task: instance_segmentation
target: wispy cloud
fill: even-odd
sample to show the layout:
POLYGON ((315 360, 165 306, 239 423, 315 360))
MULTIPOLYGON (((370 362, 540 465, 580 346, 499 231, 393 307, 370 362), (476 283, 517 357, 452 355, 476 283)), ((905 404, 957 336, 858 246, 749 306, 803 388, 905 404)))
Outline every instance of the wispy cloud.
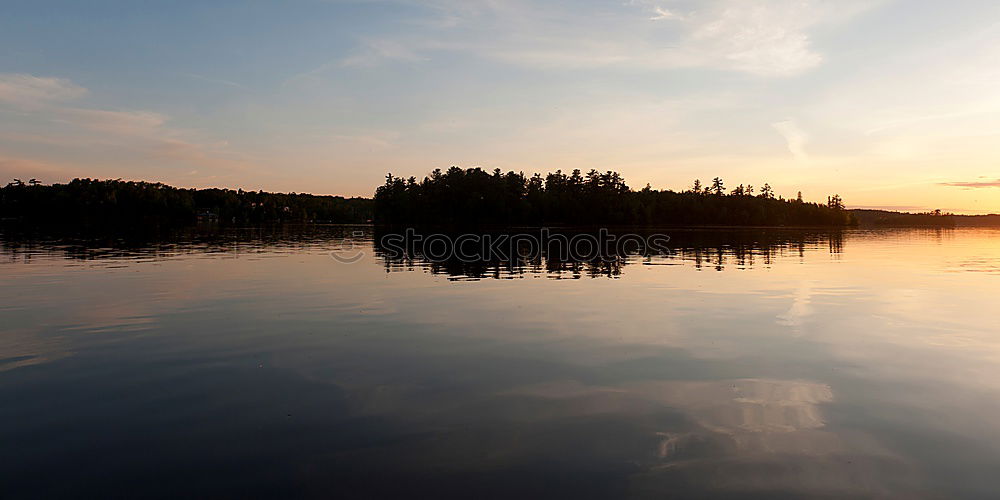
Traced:
POLYGON ((1000 178, 995 180, 968 181, 964 182, 950 182, 940 183, 940 185, 955 187, 959 187, 972 189, 977 188, 985 188, 1000 187, 1000 178))
POLYGON ((361 41, 358 47, 348 56, 326 61, 310 69, 288 76, 282 83, 283 87, 296 83, 321 78, 326 74, 344 68, 371 68, 394 62, 402 62, 417 63, 430 60, 426 53, 429 47, 424 45, 424 50, 419 51, 414 48, 415 44, 405 43, 402 40, 387 39, 366 39, 361 41))
POLYGON ((789 151, 796 160, 808 160, 808 156, 805 150, 805 146, 808 141, 809 137, 798 125, 794 120, 789 119, 771 124, 772 126, 786 141, 787 145, 789 151))
POLYGON ((654 15, 649 19, 655 21, 666 20, 679 19, 679 16, 671 11, 662 7, 657 6, 653 8, 654 15))
POLYGON ((233 81, 219 78, 215 78, 193 73, 184 73, 181 75, 194 79, 210 83, 242 89, 246 89, 247 87, 240 83, 233 81))
MULTIPOLYGON (((153 164, 180 163, 190 166, 201 166, 228 171, 245 169, 253 164, 224 152, 225 145, 198 140, 193 132, 169 126, 169 116, 146 110, 113 110, 82 107, 70 102, 88 94, 88 90, 66 79, 17 74, 13 75, 0 75, 0 113, 5 107, 19 110, 28 107, 30 113, 15 115, 17 120, 50 124, 44 134, 24 130, 0 134, 0 140, 13 146, 24 144, 46 144, 46 158, 18 156, 9 152, 4 155, 4 170, 33 170, 45 173, 78 172, 82 169, 73 165, 74 152, 99 150, 110 157, 117 157, 127 153, 130 158, 140 158, 153 164)), ((114 160, 105 160, 112 165, 114 160)))
POLYGON ((55 116, 54 121, 60 122, 94 131, 117 136, 142 137, 155 137, 169 134, 168 129, 163 128, 168 118, 162 114, 146 111, 121 111, 65 107, 51 111, 55 116))
POLYGON ((813 27, 837 22, 855 15, 874 2, 846 0, 837 3, 827 0, 712 0, 694 5, 686 1, 665 1, 654 4, 646 0, 633 0, 598 17, 564 1, 541 5, 515 0, 508 2, 435 2, 431 11, 435 19, 444 16, 461 29, 451 31, 444 37, 439 27, 387 36, 378 40, 365 40, 362 49, 342 60, 341 66, 368 66, 390 61, 414 62, 429 59, 434 52, 467 52, 513 64, 553 68, 607 68, 615 66, 655 70, 697 67, 739 72, 768 77, 786 77, 798 75, 822 64, 823 56, 813 48, 809 32, 813 27), (643 27, 650 19, 675 21, 653 30, 643 27))
POLYGON ((26 181, 30 178, 38 178, 45 180, 55 177, 60 178, 67 178, 76 176, 87 175, 83 170, 73 165, 55 163, 19 157, 0 151, 0 178, 3 184, 14 178, 19 178, 26 181))
POLYGON ((28 74, 14 73, 0 74, 0 102, 18 106, 36 106, 52 102, 74 100, 87 94, 87 90, 66 79, 47 77, 39 77, 28 74))
POLYGON ((765 76, 790 76, 818 66, 822 61, 822 56, 812 48, 807 28, 819 22, 823 10, 820 4, 809 2, 742 2, 726 2, 708 16, 696 16, 690 41, 709 58, 711 64, 727 63, 731 69, 765 76))
POLYGON ((418 62, 427 60, 427 58, 419 55, 403 44, 392 40, 368 40, 363 44, 363 48, 352 55, 347 57, 340 61, 340 66, 347 67, 371 67, 387 61, 395 61, 418 62))
POLYGON ((983 108, 944 113, 926 114, 897 119, 877 125, 864 132, 868 135, 871 135, 891 130, 929 122, 941 121, 985 115, 997 113, 997 103, 978 103, 983 108))
POLYGON ((364 133, 334 134, 328 139, 341 146, 352 147, 367 150, 385 150, 397 148, 396 141, 400 134, 391 132, 370 132, 364 133))

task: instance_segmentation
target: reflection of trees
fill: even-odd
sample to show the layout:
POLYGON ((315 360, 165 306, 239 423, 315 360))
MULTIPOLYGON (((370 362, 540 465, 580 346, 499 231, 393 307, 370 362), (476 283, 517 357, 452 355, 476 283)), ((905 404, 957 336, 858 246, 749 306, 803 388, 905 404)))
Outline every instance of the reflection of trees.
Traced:
POLYGON ((68 259, 88 261, 116 259, 161 259, 190 254, 225 254, 230 255, 253 254, 265 251, 293 252, 313 248, 328 248, 345 240, 358 241, 370 248, 371 227, 358 226, 286 225, 225 229, 192 227, 166 230, 118 232, 40 232, 20 233, 7 231, 0 234, 0 247, 6 259, 29 262, 34 255, 58 255, 68 259))
MULTIPOLYGON (((715 270, 765 268, 782 259, 793 258, 802 263, 808 251, 826 251, 833 255, 843 253, 845 235, 842 231, 680 229, 646 230, 633 232, 644 237, 653 232, 670 235, 669 254, 664 255, 641 248, 629 248, 628 252, 620 253, 610 246, 593 255, 574 256, 556 239, 534 252, 522 245, 522 255, 509 258, 472 253, 463 259, 454 257, 454 248, 447 248, 443 252, 448 258, 433 259, 423 255, 420 248, 412 246, 401 255, 394 255, 380 244, 385 232, 362 226, 277 225, 272 227, 215 230, 193 228, 169 232, 98 235, 1 234, 0 243, 5 259, 28 261, 35 255, 54 254, 77 260, 140 259, 163 259, 187 254, 214 253, 239 256, 267 252, 289 252, 335 248, 345 240, 354 242, 361 251, 372 251, 387 272, 422 270, 455 278, 478 279, 505 279, 532 276, 545 276, 557 279, 618 277, 631 265, 689 264, 698 269, 715 270)), ((558 234, 580 234, 580 231, 559 231, 558 234)))
POLYGON ((829 249, 830 253, 838 255, 843 252, 843 236, 841 232, 830 233, 829 242, 829 249))
POLYGON ((531 276, 545 276, 557 279, 571 279, 607 277, 615 277, 620 275, 626 261, 622 259, 607 261, 600 260, 588 261, 563 261, 542 259, 538 260, 465 262, 457 260, 435 261, 421 261, 418 257, 404 260, 384 259, 384 264, 387 272, 402 271, 410 271, 421 268, 429 270, 432 274, 440 274, 459 279, 510 279, 531 276))
POLYGON ((445 274, 458 278, 515 278, 530 275, 546 275, 553 278, 618 277, 628 265, 642 264, 689 263, 699 270, 705 268, 722 271, 728 268, 745 269, 770 266, 780 259, 796 257, 799 262, 804 261, 808 249, 820 250, 825 248, 833 255, 843 251, 843 233, 838 231, 766 230, 689 230, 679 229, 661 231, 670 236, 670 254, 642 253, 616 254, 610 247, 591 258, 565 258, 558 246, 542 245, 540 251, 530 258, 498 259, 483 255, 476 259, 443 258, 433 259, 423 255, 419 244, 410 245, 404 255, 393 255, 380 246, 382 233, 377 232, 374 238, 376 252, 388 272, 424 269, 436 274, 445 274))

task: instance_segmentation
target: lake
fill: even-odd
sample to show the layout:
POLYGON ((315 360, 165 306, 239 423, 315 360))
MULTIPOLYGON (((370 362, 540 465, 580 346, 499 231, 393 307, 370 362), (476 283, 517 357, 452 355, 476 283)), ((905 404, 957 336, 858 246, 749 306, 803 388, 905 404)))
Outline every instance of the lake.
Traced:
POLYGON ((803 497, 996 498, 1000 480, 1000 229, 837 231, 660 229, 671 240, 669 253, 624 253, 611 258, 433 259, 419 253, 390 254, 372 227, 322 227, 189 232, 162 240, 3 238, 0 259, 0 498, 94 497, 331 498, 413 497, 510 498, 762 498, 803 497))

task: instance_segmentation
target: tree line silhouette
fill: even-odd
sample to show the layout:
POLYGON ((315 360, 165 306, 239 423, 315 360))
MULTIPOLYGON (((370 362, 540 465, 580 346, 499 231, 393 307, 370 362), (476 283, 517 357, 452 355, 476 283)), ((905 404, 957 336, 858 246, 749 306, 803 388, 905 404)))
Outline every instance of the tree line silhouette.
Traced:
POLYGON ((289 193, 274 193, 212 188, 208 189, 184 189, 163 184, 137 181, 76 179, 66 184, 44 185, 34 179, 26 183, 16 179, 0 190, 0 218, 36 223, 103 225, 181 225, 192 224, 200 220, 228 224, 254 225, 268 223, 302 222, 363 223, 372 220, 372 199, 289 193))
POLYGON ((577 169, 568 174, 558 170, 545 176, 495 170, 491 173, 479 168, 452 167, 447 170, 436 169, 420 181, 413 177, 405 179, 388 174, 385 183, 377 188, 374 199, 375 222, 383 224, 471 225, 476 224, 517 225, 567 224, 572 225, 607 224, 774 226, 844 226, 856 223, 838 195, 829 196, 826 204, 804 202, 800 192, 794 201, 776 197, 769 183, 757 190, 751 185, 741 185, 729 191, 721 178, 715 177, 708 186, 696 179, 690 188, 681 192, 652 189, 649 185, 638 191, 630 189, 618 172, 592 170, 585 174, 577 169))
POLYGON ((959 220, 964 225, 974 225, 974 221, 978 218, 983 218, 987 216, 958 216, 938 210, 921 213, 909 213, 869 209, 856 209, 851 211, 861 224, 868 226, 885 227, 918 227, 949 228, 956 227, 959 220))
POLYGON ((66 184, 46 185, 34 178, 26 182, 17 179, 0 189, 0 219, 39 223, 149 226, 190 224, 200 220, 227 225, 253 225, 290 222, 362 223, 372 221, 383 224, 470 225, 480 224, 503 225, 631 225, 635 224, 765 226, 843 226, 856 222, 838 195, 829 197, 826 204, 804 202, 801 197, 789 201, 776 196, 768 183, 759 188, 742 184, 729 191, 720 177, 704 185, 698 179, 685 191, 655 190, 649 186, 637 191, 630 188, 620 174, 612 172, 557 171, 546 176, 453 167, 443 171, 437 168, 421 181, 387 175, 385 184, 377 188, 373 199, 225 189, 188 189, 141 181, 76 179, 66 184))

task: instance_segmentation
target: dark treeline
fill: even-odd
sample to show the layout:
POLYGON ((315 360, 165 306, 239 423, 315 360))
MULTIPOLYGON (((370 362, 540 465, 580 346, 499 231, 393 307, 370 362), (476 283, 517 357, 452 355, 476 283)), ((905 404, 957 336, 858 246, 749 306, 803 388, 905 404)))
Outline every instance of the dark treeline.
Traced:
POLYGON ((490 173, 478 168, 465 169, 453 167, 446 171, 436 170, 419 182, 415 177, 404 179, 388 175, 385 183, 375 191, 376 222, 385 224, 472 225, 478 224, 517 225, 565 224, 570 225, 608 224, 774 226, 842 226, 855 223, 839 196, 834 195, 824 204, 805 202, 800 198, 788 201, 776 196, 767 183, 757 191, 751 186, 741 185, 729 191, 721 179, 716 178, 706 187, 696 180, 690 189, 682 192, 653 190, 648 186, 638 192, 629 188, 619 173, 591 171, 583 175, 578 169, 567 175, 560 171, 543 176, 538 174, 528 177, 522 173, 494 171, 490 173))
POLYGON ((956 226, 956 219, 965 217, 946 213, 939 210, 923 213, 909 213, 867 209, 853 209, 852 213, 862 226, 889 227, 919 227, 950 228, 956 226))
POLYGON ((229 224, 252 225, 270 223, 300 222, 364 223, 372 219, 372 201, 368 199, 289 193, 272 193, 225 189, 190 189, 178 188, 159 183, 113 180, 76 179, 66 184, 43 185, 34 181, 28 184, 16 181, 0 189, 0 219, 33 223, 102 226, 110 225, 151 226, 186 225, 201 221, 229 224))
POLYGON ((1000 215, 994 214, 989 215, 980 215, 958 216, 953 217, 957 225, 967 227, 1000 227, 1000 215))

